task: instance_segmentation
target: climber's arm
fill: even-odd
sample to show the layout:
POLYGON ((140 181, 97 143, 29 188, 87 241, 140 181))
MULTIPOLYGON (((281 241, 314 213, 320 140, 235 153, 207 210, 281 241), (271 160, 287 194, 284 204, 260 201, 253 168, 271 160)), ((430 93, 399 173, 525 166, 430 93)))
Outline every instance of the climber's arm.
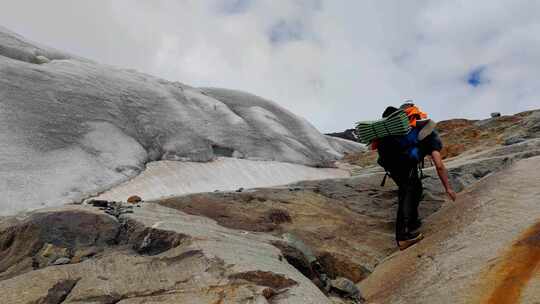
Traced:
POLYGON ((456 201, 456 194, 453 190, 449 182, 448 176, 448 172, 442 160, 442 159, 441 155, 439 151, 434 150, 431 154, 431 157, 433 161, 437 171, 440 180, 444 187, 447 194, 452 201, 456 201))

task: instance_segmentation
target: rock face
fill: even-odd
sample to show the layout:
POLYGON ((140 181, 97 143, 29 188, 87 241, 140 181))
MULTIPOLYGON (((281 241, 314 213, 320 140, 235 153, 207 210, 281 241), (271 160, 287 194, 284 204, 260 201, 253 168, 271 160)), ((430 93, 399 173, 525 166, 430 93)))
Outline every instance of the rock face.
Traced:
MULTIPOLYGON (((383 190, 377 189, 378 177, 372 180, 362 177, 349 180, 332 180, 305 182, 286 187, 263 189, 239 193, 205 193, 161 200, 159 204, 191 214, 214 219, 218 224, 233 229, 245 231, 270 234, 278 238, 297 239, 306 245, 312 253, 305 255, 310 264, 316 258, 331 279, 342 277, 358 282, 365 278, 375 266, 394 250, 392 221, 395 213, 394 198, 395 194, 393 187, 383 190), (358 249, 358 244, 362 244, 362 250, 358 249)), ((440 205, 440 201, 432 201, 422 205, 422 213, 428 215, 434 212, 440 205)))
POLYGON ((0 141, 2 145, 0 152, 0 192, 3 196, 2 209, 23 209, 43 205, 56 205, 81 199, 90 193, 102 191, 141 172, 148 161, 159 160, 209 161, 218 156, 244 158, 254 160, 270 160, 325 167, 345 153, 360 146, 321 135, 311 124, 272 102, 250 94, 224 89, 198 89, 176 82, 168 81, 133 71, 106 66, 34 44, 11 32, 0 28, 0 141))
POLYGON ((329 136, 330 136, 344 139, 356 142, 358 141, 358 139, 354 131, 354 129, 348 129, 343 132, 338 132, 325 134, 329 136))
POLYGON ((455 205, 449 206, 431 218, 425 229, 426 239, 410 249, 393 257, 382 264, 360 285, 367 298, 375 303, 537 303, 540 299, 540 286, 538 278, 540 227, 538 222, 540 215, 538 185, 540 181, 540 157, 535 157, 517 162, 514 166, 486 178, 461 195, 455 205))
POLYGON ((214 221, 204 218, 193 216, 154 204, 146 204, 130 213, 114 217, 92 207, 65 207, 53 210, 44 210, 32 213, 21 219, 13 219, 8 228, 3 227, 0 242, 0 289, 4 303, 172 303, 330 303, 321 291, 299 272, 284 260, 279 250, 269 242, 278 240, 269 236, 239 232, 216 225, 214 221), (63 252, 65 263, 39 264, 35 262, 46 257, 42 247, 49 248, 54 247, 63 252), (85 234, 79 230, 85 230, 93 234, 85 234))

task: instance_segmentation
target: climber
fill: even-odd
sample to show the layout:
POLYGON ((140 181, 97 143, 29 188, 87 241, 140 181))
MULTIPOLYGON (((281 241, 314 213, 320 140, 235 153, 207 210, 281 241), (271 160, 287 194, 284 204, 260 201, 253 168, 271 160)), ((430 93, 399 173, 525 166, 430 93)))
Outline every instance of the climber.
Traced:
POLYGON ((441 157, 442 142, 434 129, 436 125, 434 121, 428 119, 426 114, 419 110, 414 104, 407 102, 398 109, 393 107, 388 107, 383 114, 384 119, 394 112, 402 110, 406 113, 412 130, 405 135, 395 136, 386 136, 375 141, 374 145, 378 151, 379 155, 378 163, 383 166, 388 174, 398 186, 398 209, 396 223, 396 241, 401 251, 422 240, 423 235, 417 231, 422 224, 418 214, 418 207, 422 197, 422 183, 419 174, 419 162, 423 161, 424 157, 429 155, 434 164, 441 182, 447 194, 452 201, 456 200, 456 195, 451 186, 448 179, 448 174, 441 157))

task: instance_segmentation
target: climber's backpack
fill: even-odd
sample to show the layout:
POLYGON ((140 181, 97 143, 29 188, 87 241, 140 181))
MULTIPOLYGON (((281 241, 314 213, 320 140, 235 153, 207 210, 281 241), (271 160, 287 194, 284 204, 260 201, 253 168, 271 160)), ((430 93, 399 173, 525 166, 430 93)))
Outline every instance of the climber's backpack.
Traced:
MULTIPOLYGON (((422 160, 421 153, 418 147, 418 138, 419 128, 412 127, 406 135, 395 135, 379 138, 376 145, 379 157, 377 162, 385 169, 386 173, 380 186, 384 186, 387 176, 394 174, 400 170, 418 167, 422 160)), ((398 110, 392 107, 388 107, 383 116, 386 116, 398 110)))
POLYGON ((401 168, 416 167, 421 160, 420 151, 418 147, 418 128, 413 128, 408 134, 400 136, 389 136, 379 139, 377 148, 379 156, 378 160, 378 164, 382 166, 389 173, 395 172, 401 168))

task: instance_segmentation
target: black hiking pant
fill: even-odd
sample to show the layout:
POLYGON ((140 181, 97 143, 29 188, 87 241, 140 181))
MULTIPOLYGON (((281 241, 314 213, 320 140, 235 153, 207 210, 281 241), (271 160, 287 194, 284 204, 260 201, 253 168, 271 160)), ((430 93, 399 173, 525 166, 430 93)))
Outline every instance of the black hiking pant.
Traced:
POLYGON ((399 187, 398 194, 398 207, 396 221, 396 240, 399 241, 410 238, 410 233, 419 220, 418 207, 422 197, 423 187, 416 167, 411 168, 407 168, 391 174, 392 178, 399 187))

